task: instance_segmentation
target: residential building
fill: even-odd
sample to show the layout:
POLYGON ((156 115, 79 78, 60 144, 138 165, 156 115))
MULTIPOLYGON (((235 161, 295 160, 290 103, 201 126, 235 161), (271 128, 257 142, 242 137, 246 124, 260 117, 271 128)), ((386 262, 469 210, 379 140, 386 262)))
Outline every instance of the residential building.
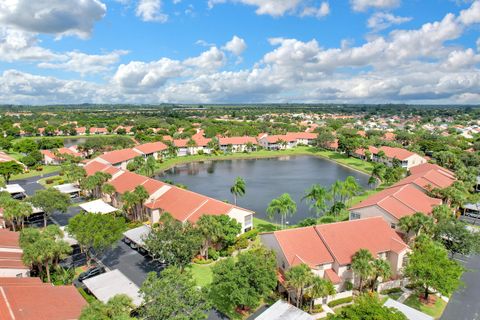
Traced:
POLYGON ((412 167, 422 164, 427 162, 427 159, 415 153, 402 148, 383 146, 379 148, 377 153, 373 154, 373 161, 382 162, 390 166, 393 165, 393 160, 395 159, 399 160, 402 167, 408 170, 412 167), (379 157, 378 154, 381 151, 383 151, 385 157, 379 157))
POLYGON ((351 268, 352 258, 355 253, 361 249, 368 249, 375 258, 383 259, 389 262, 394 277, 400 276, 409 248, 397 233, 380 217, 373 217, 364 219, 312 226, 265 233, 260 235, 262 243, 275 252, 280 273, 283 274, 292 267, 301 264, 307 264, 315 275, 330 280, 335 286, 338 292, 345 291, 347 281, 356 284, 358 280, 351 268))
POLYGON ((31 269, 22 262, 22 257, 23 251, 20 246, 19 241, 19 233, 11 231, 7 229, 0 229, 0 278, 7 277, 28 277, 31 269))
POLYGON ((111 165, 115 167, 120 168, 125 170, 128 163, 138 156, 142 156, 142 153, 133 149, 122 149, 120 150, 116 150, 104 153, 104 154, 99 156, 91 161, 97 161, 106 164, 111 165))
POLYGON ((247 146, 251 144, 255 149, 258 144, 257 140, 252 137, 244 136, 242 137, 222 137, 218 138, 220 147, 221 150, 225 152, 226 151, 230 148, 231 152, 240 152, 249 151, 247 146))
POLYGON ((45 165, 52 165, 50 164, 56 165, 60 164, 65 159, 61 156, 64 155, 68 155, 76 157, 82 157, 82 154, 78 152, 75 148, 71 147, 67 148, 65 147, 61 147, 63 148, 59 148, 56 150, 42 150, 40 151, 43 157, 43 161, 45 165))
POLYGON ((403 217, 412 215, 418 211, 426 215, 430 215, 434 207, 442 204, 441 199, 432 198, 416 187, 410 184, 395 186, 384 190, 371 196, 350 208, 350 220, 364 219, 364 218, 380 216, 393 228, 397 230, 399 220, 403 217))
POLYGON ((168 146, 162 142, 158 141, 159 142, 151 142, 139 145, 133 148, 134 151, 140 153, 145 157, 152 156, 156 159, 161 159, 166 151, 168 150, 168 146))
POLYGON ((410 170, 410 175, 393 185, 396 186, 401 186, 405 185, 410 184, 414 186, 424 192, 428 192, 436 188, 442 189, 450 186, 456 181, 455 174, 449 170, 446 169, 435 164, 425 163, 420 165, 412 167, 410 170))

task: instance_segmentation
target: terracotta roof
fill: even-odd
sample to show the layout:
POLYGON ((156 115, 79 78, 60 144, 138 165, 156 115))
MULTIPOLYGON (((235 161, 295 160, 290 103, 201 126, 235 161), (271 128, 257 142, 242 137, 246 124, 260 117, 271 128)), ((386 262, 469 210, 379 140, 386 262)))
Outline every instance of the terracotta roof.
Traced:
POLYGON ((370 251, 375 258, 380 253, 391 251, 398 253, 408 248, 408 247, 399 236, 382 217, 374 217, 369 218, 342 222, 320 225, 314 227, 336 261, 341 265, 346 265, 351 263, 352 256, 360 249, 366 249, 370 251))
POLYGON ((349 209, 352 210, 373 206, 378 206, 389 213, 394 217, 398 219, 404 216, 412 215, 416 212, 421 212, 428 215, 431 214, 433 207, 440 205, 443 202, 439 199, 432 198, 408 183, 407 185, 391 187, 371 196, 349 209))
POLYGON ((251 143, 256 145, 257 144, 258 144, 256 139, 254 137, 244 136, 242 137, 223 137, 219 138, 219 144, 222 145, 245 145, 250 142, 251 143))
POLYGON ((122 150, 117 150, 105 153, 105 154, 98 156, 111 164, 117 164, 126 161, 130 160, 142 154, 131 149, 120 149, 122 150))
POLYGON ((28 285, 13 285, 5 284, 0 286, 0 319, 5 320, 68 320, 79 319, 82 309, 88 304, 74 286, 58 286, 34 284, 28 285))
POLYGON ((292 266, 298 265, 304 263, 312 267, 323 264, 333 262, 333 258, 325 245, 313 227, 305 227, 303 228, 297 228, 274 232, 274 234, 279 244, 288 263, 292 266))
POLYGON ((338 275, 333 269, 327 269, 326 271, 325 269, 325 273, 324 277, 329 280, 334 284, 338 284, 342 282, 341 278, 338 275))
POLYGON ((385 132, 384 136, 383 134, 383 139, 387 141, 394 141, 396 138, 396 134, 395 134, 391 132, 385 132))
POLYGON ((60 148, 56 151, 60 154, 68 154, 74 156, 79 157, 82 155, 79 153, 74 151, 69 148, 61 147, 63 148, 60 148))
POLYGON ((291 139, 305 139, 312 140, 317 138, 317 134, 316 133, 304 132, 290 132, 285 135, 291 139))
POLYGON ((4 152, 0 151, 0 162, 17 161, 17 160, 8 155, 4 152))
MULTIPOLYGON (((368 152, 369 150, 371 154, 375 154, 378 153, 379 149, 373 146, 369 146, 368 148, 368 152)), ((354 153, 358 155, 364 156, 366 150, 364 148, 360 148, 356 150, 355 151, 354 153)))
POLYGON ((399 160, 404 160, 410 157, 416 153, 414 153, 408 150, 401 148, 393 147, 383 146, 378 149, 384 152, 386 157, 391 159, 395 158, 399 160))
POLYGON ((362 137, 366 137, 367 136, 365 131, 361 130, 360 130, 356 132, 358 133, 357 134, 361 136, 362 137))
POLYGON ((58 159, 58 158, 52 151, 48 150, 40 150, 40 153, 46 157, 53 159, 58 159))
POLYGON ((0 277, 0 286, 20 286, 41 285, 49 285, 50 287, 50 284, 44 284, 39 277, 22 277, 21 278, 17 277, 9 277, 3 278, 5 277, 0 277))
POLYGON ((157 152, 163 151, 168 149, 167 145, 166 145, 162 142, 149 142, 151 143, 147 143, 139 145, 134 148, 144 154, 151 154, 157 152))
POLYGON ((98 161, 92 160, 84 166, 84 168, 88 176, 95 174, 97 172, 103 172, 111 174, 112 176, 121 170, 110 165, 102 163, 98 161))
POLYGON ((173 144, 177 147, 187 147, 187 142, 188 144, 189 139, 175 139, 174 141, 173 139, 173 144))
POLYGON ((453 184, 456 180, 453 176, 444 171, 431 169, 431 170, 416 173, 409 176, 397 182, 394 186, 399 186, 409 184, 414 184, 425 190, 430 191, 434 188, 444 188, 448 187, 453 184))
POLYGON ((435 170, 447 175, 451 176, 453 179, 455 176, 454 172, 451 171, 436 164, 428 163, 424 163, 411 167, 409 171, 412 175, 432 170, 435 170))
POLYGON ((128 171, 124 171, 123 173, 114 178, 110 180, 110 184, 115 187, 115 189, 118 193, 122 194, 128 191, 130 192, 134 190, 136 186, 141 185, 149 179, 144 176, 128 171))
POLYGON ((17 232, 10 231, 7 229, 0 229, 0 248, 13 248, 18 249, 20 248, 19 241, 19 233, 17 232))

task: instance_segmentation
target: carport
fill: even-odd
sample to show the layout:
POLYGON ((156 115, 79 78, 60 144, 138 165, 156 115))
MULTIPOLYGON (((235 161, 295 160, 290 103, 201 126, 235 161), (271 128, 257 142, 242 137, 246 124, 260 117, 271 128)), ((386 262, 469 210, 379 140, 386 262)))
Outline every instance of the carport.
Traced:
POLYGON ((105 202, 101 199, 97 199, 89 202, 84 203, 79 205, 83 210, 89 213, 106 214, 112 213, 119 210, 105 202))
POLYGON ((64 184, 55 186, 53 187, 62 193, 70 195, 71 198, 74 198, 79 196, 81 189, 76 186, 76 185, 72 183, 67 183, 69 184, 64 184))
POLYGON ((9 193, 13 198, 18 199, 22 199, 26 197, 26 193, 24 188, 23 188, 18 184, 9 184, 4 187, 0 188, 0 191, 4 191, 9 193))
POLYGON ((150 227, 146 225, 142 225, 142 226, 135 228, 129 230, 123 233, 125 240, 124 238, 125 243, 129 244, 130 246, 131 247, 136 249, 144 247, 145 243, 144 241, 145 239, 151 231, 150 227))

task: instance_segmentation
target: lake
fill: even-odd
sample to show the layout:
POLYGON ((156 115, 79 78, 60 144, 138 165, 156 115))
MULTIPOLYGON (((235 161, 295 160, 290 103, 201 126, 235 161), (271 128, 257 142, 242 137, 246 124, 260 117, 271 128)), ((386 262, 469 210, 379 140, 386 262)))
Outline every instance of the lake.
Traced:
POLYGON ((237 199, 237 205, 256 212, 256 217, 268 220, 266 213, 266 209, 271 200, 284 193, 289 193, 297 205, 297 212, 295 216, 286 218, 290 224, 295 224, 302 219, 315 216, 315 211, 310 209, 308 204, 301 200, 308 188, 315 183, 328 187, 337 180, 343 180, 349 176, 354 176, 360 185, 367 189, 369 176, 328 160, 311 156, 286 156, 277 158, 209 161, 191 163, 182 165, 178 165, 157 175, 155 179, 164 180, 168 179, 176 183, 187 185, 188 189, 220 200, 227 200, 233 203, 233 197, 229 190, 237 176, 242 177, 246 183, 246 195, 237 199))
POLYGON ((63 138, 63 142, 65 147, 67 147, 67 148, 72 146, 81 144, 85 143, 87 138, 82 137, 78 138, 79 137, 75 138, 63 138))

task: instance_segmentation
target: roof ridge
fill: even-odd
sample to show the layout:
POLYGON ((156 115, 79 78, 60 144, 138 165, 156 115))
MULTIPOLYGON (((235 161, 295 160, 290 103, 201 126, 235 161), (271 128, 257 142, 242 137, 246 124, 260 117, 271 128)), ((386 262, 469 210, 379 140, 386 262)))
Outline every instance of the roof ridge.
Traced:
POLYGON ((202 207, 210 200, 208 199, 207 199, 204 201, 194 210, 185 218, 183 222, 187 221, 192 215, 193 215, 202 207))

